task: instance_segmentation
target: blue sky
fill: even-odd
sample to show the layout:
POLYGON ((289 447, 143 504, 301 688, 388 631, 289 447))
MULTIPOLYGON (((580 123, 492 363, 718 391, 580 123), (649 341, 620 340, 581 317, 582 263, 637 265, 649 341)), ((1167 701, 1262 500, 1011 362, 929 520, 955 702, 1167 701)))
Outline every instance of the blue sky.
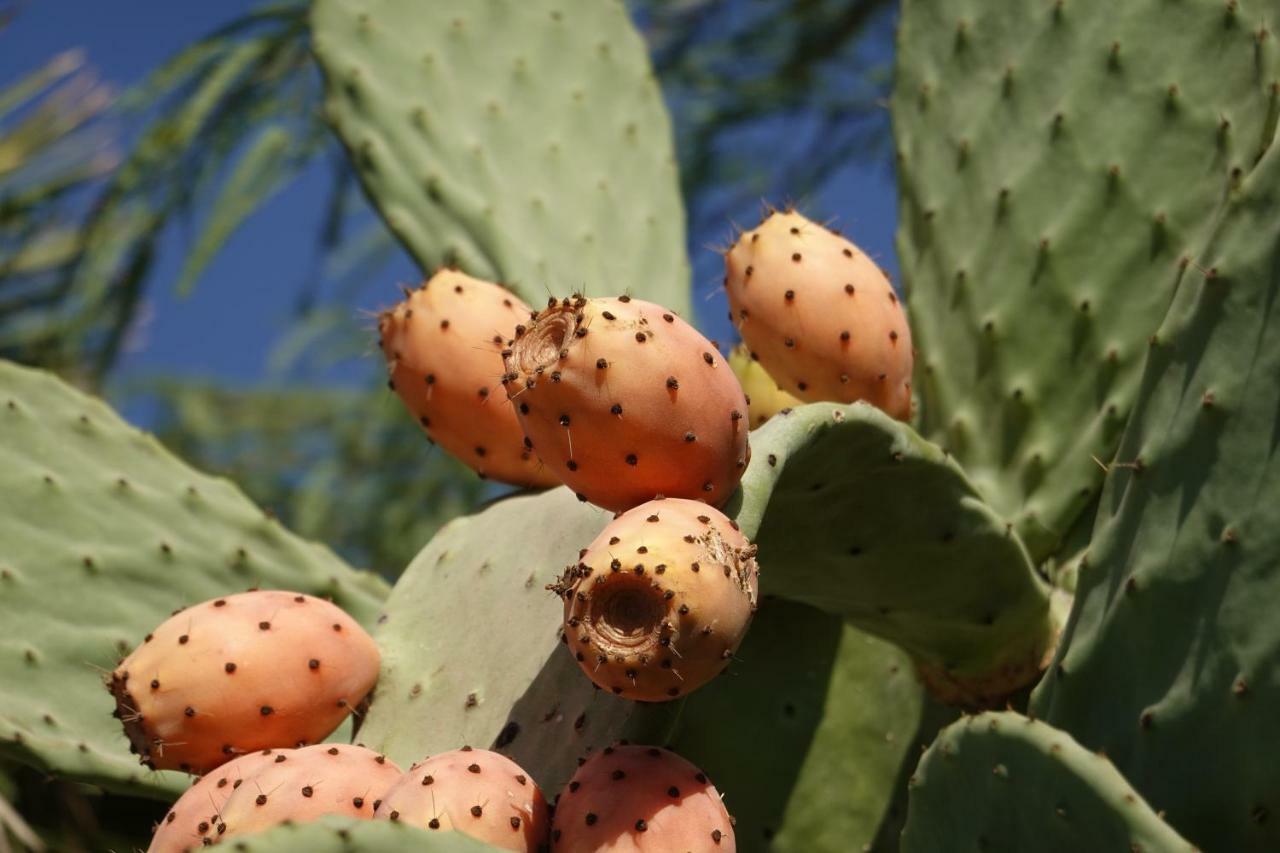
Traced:
MULTIPOLYGON (((166 236, 150 291, 141 346, 127 354, 119 367, 119 376, 163 371, 194 374, 238 382, 253 382, 263 376, 268 355, 287 327, 298 286, 314 261, 321 206, 328 189, 328 173, 319 162, 308 173, 270 201, 231 239, 188 298, 177 298, 172 291, 192 230, 177 223, 166 236)), ((222 0, 216 3, 174 2, 170 0, 45 0, 17 4, 17 18, 0 33, 0 83, 11 81, 63 49, 82 47, 102 78, 124 89, 176 51, 215 27, 260 4, 246 0, 222 0)), ((856 164, 840 173, 819 193, 808 199, 804 211, 815 218, 835 218, 842 230, 897 277, 893 247, 896 208, 892 175, 884 168, 856 164)), ((691 247, 699 324, 709 337, 731 341, 724 297, 716 292, 720 275, 718 261, 709 249, 697 242, 691 247)), ((349 305, 353 323, 365 323, 360 313, 394 300, 398 281, 412 282, 418 273, 403 254, 380 272, 386 286, 367 289, 367 304, 349 305)), ((340 366, 330 375, 336 381, 360 381, 379 366, 372 356, 340 366)), ((755 210, 741 210, 736 220, 751 225, 755 210)))

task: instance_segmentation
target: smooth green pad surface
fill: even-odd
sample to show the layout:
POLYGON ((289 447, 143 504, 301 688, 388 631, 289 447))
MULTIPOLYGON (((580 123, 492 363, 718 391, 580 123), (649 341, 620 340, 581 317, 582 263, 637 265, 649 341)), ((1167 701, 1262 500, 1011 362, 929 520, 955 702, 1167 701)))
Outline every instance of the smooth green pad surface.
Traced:
POLYGON ((1278 4, 1209 0, 1071 0, 1013 3, 996 0, 907 0, 902 8, 893 109, 902 215, 897 241, 916 344, 922 432, 951 451, 997 510, 1013 519, 1036 561, 1051 553, 1100 488, 1104 472, 1095 460, 1110 461, 1137 391, 1145 345, 1169 305, 1178 258, 1201 244, 1213 211, 1238 169, 1249 169, 1276 120, 1275 38, 1267 29, 1280 11, 1278 4))
POLYGON ((136 793, 171 794, 185 787, 184 775, 148 771, 131 755, 119 722, 110 716, 115 703, 103 686, 103 674, 176 608, 255 585, 328 596, 367 626, 372 624, 386 589, 381 579, 350 569, 329 550, 296 537, 262 512, 231 484, 188 468, 149 436, 126 424, 107 406, 47 374, 0 361, 0 626, 0 748, 6 755, 62 775, 136 793))
POLYGON ((499 849, 458 832, 435 832, 389 821, 368 821, 345 818, 328 817, 314 822, 281 825, 262 832, 233 838, 221 846, 239 853, 354 853, 478 853, 496 853, 499 849))
POLYGON ((843 624, 839 618, 796 603, 773 599, 764 601, 729 671, 682 701, 676 722, 663 743, 701 768, 716 783, 735 822, 738 851, 859 850, 873 841, 888 817, 900 771, 919 756, 914 735, 924 707, 923 693, 907 655, 891 645, 843 624))
POLYGON ((1280 736, 1280 625, 1275 616, 1280 589, 1280 353, 1280 158, 1274 146, 1222 209, 1216 230, 1178 280, 1176 298, 1150 349, 1135 409, 1107 481, 1092 545, 1079 573, 1077 598, 1057 664, 1035 697, 1034 710, 1091 748, 1104 750, 1147 800, 1185 836, 1209 850, 1253 851, 1280 850, 1280 766, 1275 757, 1280 736))
POLYGON ((1105 757, 1089 752, 1064 732, 1010 711, 967 717, 945 729, 925 753, 912 779, 907 822, 902 838, 903 853, 949 853, 953 851, 1036 851, 1040 853, 1080 853, 1084 851, 1130 851, 1134 853, 1189 853, 1196 849, 1164 823, 1105 757))
POLYGON ((406 767, 428 755, 468 745, 498 749, 524 767, 552 796, 576 768, 576 757, 616 738, 633 705, 598 692, 560 642, 564 606, 547 587, 610 520, 610 513, 580 502, 564 487, 536 495, 510 497, 475 515, 455 520, 441 529, 400 578, 385 606, 386 618, 374 635, 383 651, 383 667, 373 706, 360 732, 360 740, 406 767))
POLYGON ((455 260, 469 274, 505 282, 532 303, 580 289, 593 296, 628 292, 687 314, 689 281, 684 222, 668 116, 643 43, 619 1, 566 3, 550 0, 317 0, 313 13, 314 44, 327 80, 327 116, 349 151, 365 187, 389 225, 426 271, 455 260))
POLYGON ((1047 588, 1031 567, 1025 549, 1003 519, 984 503, 957 464, 907 426, 860 402, 846 406, 824 403, 804 406, 774 418, 752 434, 752 460, 744 479, 736 516, 744 532, 758 544, 762 592, 812 605, 846 618, 863 630, 898 644, 919 661, 960 676, 983 676, 1011 661, 1029 660, 1048 647, 1052 631, 1047 588))

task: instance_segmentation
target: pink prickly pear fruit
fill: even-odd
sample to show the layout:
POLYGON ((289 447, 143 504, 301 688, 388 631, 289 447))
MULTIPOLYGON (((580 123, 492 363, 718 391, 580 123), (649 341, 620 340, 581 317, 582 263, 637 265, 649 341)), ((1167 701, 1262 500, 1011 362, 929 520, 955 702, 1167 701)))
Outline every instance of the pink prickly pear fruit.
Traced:
POLYGON ((624 296, 614 299, 578 297, 551 302, 517 337, 505 356, 505 385, 524 429, 546 463, 582 498, 614 512, 624 510, 660 495, 694 499, 719 506, 733 494, 749 459, 745 396, 737 380, 714 346, 690 325, 659 305, 624 296))
POLYGON ((371 820, 384 794, 402 775, 401 769, 384 756, 362 746, 339 744, 318 744, 298 749, 278 752, 274 761, 262 767, 231 793, 222 809, 218 821, 205 836, 215 843, 221 839, 263 830, 286 821, 308 822, 330 814, 371 820))
POLYGON ((746 393, 749 407, 749 421, 751 429, 755 429, 780 412, 805 404, 802 400, 780 388, 776 382, 743 345, 739 344, 732 349, 729 356, 730 365, 746 393))
POLYGON ((288 591, 253 591, 207 601, 178 611, 156 628, 112 673, 108 683, 132 748, 149 768, 205 773, 237 756, 267 748, 292 747, 322 741, 367 697, 377 678, 381 657, 371 637, 345 612, 323 599, 288 591))
POLYGON ((732 318, 748 348, 783 389, 806 401, 865 401, 904 421, 911 416, 912 336, 903 308, 885 273, 853 243, 793 211, 771 213, 756 229, 742 233, 725 256, 727 291, 732 318))
POLYGON ((758 576, 754 548, 731 520, 707 505, 691 500, 665 499, 646 503, 616 517, 552 587, 564 598, 564 641, 585 673, 599 687, 621 697, 641 701, 667 701, 695 690, 724 670, 743 639, 757 606, 758 576))
POLYGON ((505 850, 529 853, 545 850, 550 830, 548 809, 542 791, 519 765, 497 753, 464 747, 428 758, 414 765, 385 795, 376 815, 376 819, 402 822, 430 830, 458 831, 505 850))
POLYGON ((268 749, 235 758, 200 778, 176 801, 156 828, 146 853, 182 853, 202 846, 204 838, 214 831, 220 821, 224 805, 234 790, 263 767, 273 762, 278 754, 287 754, 294 751, 288 749, 279 751, 268 749))
POLYGON ((521 486, 543 487, 559 485, 558 477, 542 463, 525 437, 512 407, 500 392, 502 354, 519 323, 529 321, 530 307, 505 288, 450 269, 441 269, 421 288, 408 293, 405 300, 379 317, 380 344, 387 361, 391 386, 433 441, 484 477, 521 486))
POLYGON ((671 851, 733 853, 736 849, 733 823, 716 789, 702 771, 675 753, 656 747, 622 745, 606 748, 585 762, 557 798, 552 832, 553 850, 557 853, 667 853, 671 851))

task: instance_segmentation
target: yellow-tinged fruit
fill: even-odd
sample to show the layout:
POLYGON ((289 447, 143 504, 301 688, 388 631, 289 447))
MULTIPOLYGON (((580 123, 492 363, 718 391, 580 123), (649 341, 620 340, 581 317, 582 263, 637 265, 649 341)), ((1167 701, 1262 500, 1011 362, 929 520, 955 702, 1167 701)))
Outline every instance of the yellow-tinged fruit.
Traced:
POLYGON ((381 658, 373 640, 356 621, 329 601, 288 591, 252 591, 207 601, 178 611, 160 625, 113 671, 108 685, 117 700, 117 711, 134 750, 149 767, 204 774, 235 757, 266 748, 293 747, 322 741, 366 698, 377 678, 381 658))
POLYGON ((601 507, 620 512, 660 495, 693 499, 719 506, 733 494, 749 459, 745 396, 735 376, 713 345, 688 323, 659 305, 626 297, 553 300, 516 339, 506 358, 505 384, 521 423, 543 459, 578 495, 601 507))
POLYGON ((729 356, 729 363, 743 388, 748 401, 750 427, 756 429, 779 412, 804 404, 801 400, 779 387, 777 383, 750 353, 744 344, 739 344, 732 349, 729 356))
POLYGON ((666 701, 688 694, 725 670, 744 637, 757 606, 758 570, 754 557, 756 550, 731 520, 717 510, 697 501, 665 499, 648 502, 614 518, 553 587, 563 599, 565 643, 587 676, 603 690, 637 701, 666 701))
POLYGON ((494 752, 465 747, 430 757, 414 765, 385 795, 376 815, 377 819, 395 821, 430 830, 458 831, 500 848, 518 853, 537 853, 546 849, 550 830, 549 810, 543 794, 527 772, 508 758, 494 752))
POLYGON ((886 275, 869 257, 848 240, 792 211, 772 213, 755 229, 743 233, 725 255, 727 292, 733 320, 748 348, 783 389, 806 401, 866 402, 903 421, 911 417, 912 337, 903 308, 886 275))
POLYGON ((544 487, 559 485, 559 479, 540 460, 526 440, 512 408, 501 391, 502 355, 518 324, 529 322, 530 308, 514 294, 496 284, 473 278, 453 269, 441 269, 419 290, 410 291, 399 305, 382 313, 379 319, 380 344, 387 361, 390 385, 433 441, 484 477, 521 486, 544 487))

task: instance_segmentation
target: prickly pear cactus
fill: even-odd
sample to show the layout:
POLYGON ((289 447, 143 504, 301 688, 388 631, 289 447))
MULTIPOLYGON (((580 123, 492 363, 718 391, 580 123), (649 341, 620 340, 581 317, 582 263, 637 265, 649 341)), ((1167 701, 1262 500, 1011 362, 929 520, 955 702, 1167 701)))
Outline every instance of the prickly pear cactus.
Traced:
POLYGON ((610 287, 609 296, 623 289, 682 313, 688 313, 689 269, 669 120, 644 45, 621 2, 566 3, 550 0, 449 0, 424 6, 416 0, 316 0, 312 17, 314 45, 327 81, 326 115, 349 151, 365 187, 388 224, 426 270, 454 260, 469 274, 505 283, 535 305, 550 292, 610 287))
POLYGON ((1077 853, 1088 850, 1127 850, 1145 853, 1192 853, 1196 848, 1173 831, 1133 789, 1104 756, 1089 752, 1064 732, 1011 711, 967 717, 945 729, 923 756, 911 782, 910 806, 902 843, 903 853, 933 853, 956 850, 1040 851, 1044 853, 1077 853))
POLYGON ((916 342, 922 432, 953 454, 997 510, 1012 519, 1037 562, 1054 551, 1074 520, 1096 497, 1104 475, 1097 461, 1111 458, 1137 392, 1147 341, 1173 297, 1178 260, 1201 244, 1217 202, 1253 163, 1277 122, 1275 42, 1268 29, 1277 5, 1215 0, 1062 0, 1028 3, 910 0, 902 8, 893 103, 901 207, 898 246, 916 342))
MULTIPOLYGON (((803 849, 812 837, 873 839, 890 815, 899 774, 914 758, 923 698, 909 656, 805 605, 765 599, 744 644, 726 673, 680 702, 643 707, 597 692, 559 640, 562 603, 546 587, 609 522, 610 515, 577 501, 566 488, 508 499, 443 529, 406 571, 386 605, 386 619, 374 633, 383 651, 384 669, 374 703, 360 733, 362 741, 403 763, 465 743, 499 750, 527 768, 546 790, 556 791, 574 771, 577 759, 621 737, 666 745, 739 781, 725 796, 744 827, 738 838, 744 850, 766 849, 771 837, 784 849, 803 849), (725 728, 724 715, 746 702, 758 703, 763 684, 773 698, 766 712, 725 728), (767 739, 787 748, 743 751, 740 743, 767 739)), ((807 439, 855 459, 860 454, 853 429, 832 444, 824 426, 803 419, 814 416, 837 425, 831 410, 859 412, 870 407, 813 406, 777 421, 791 428, 787 452, 803 456, 807 439)), ((753 489, 759 505, 749 526, 760 527, 760 513, 784 512, 794 497, 788 490, 769 503, 770 481, 760 480, 753 489)), ((793 557, 775 556, 774 571, 785 574, 814 556, 805 549, 793 557)), ((751 465, 775 471, 768 451, 758 454, 751 465)), ((876 422, 896 423, 874 411, 876 422)))
POLYGON ((328 550, 292 535, 229 484, 187 467, 104 405, 43 372, 0 362, 0 625, 0 752, 55 773, 116 788, 156 795, 181 789, 177 774, 147 772, 130 752, 101 678, 175 608, 252 586, 275 587, 326 596, 368 626, 387 591, 381 579, 351 569, 328 550))
POLYGON ((361 820, 346 818, 325 818, 315 822, 286 824, 259 833, 236 838, 233 847, 238 853, 400 853, 411 850, 421 853, 498 853, 499 849, 458 832, 434 832, 397 822, 361 820))
POLYGON ((899 645, 913 656, 939 696, 958 704, 982 705, 1035 681, 1057 633, 1047 586, 1037 577, 1018 538, 945 453, 904 425, 863 402, 850 405, 812 404, 773 419, 752 436, 753 458, 744 479, 736 516, 745 533, 758 544, 762 591, 841 615, 860 628, 899 645))
POLYGON ((1280 849, 1280 766, 1270 759, 1272 744, 1280 743, 1280 635, 1273 610, 1280 597, 1280 530, 1275 521, 1280 499, 1280 305, 1280 159, 1274 145, 1231 191, 1217 213, 1214 233, 1169 274, 1165 289, 1175 291, 1168 315, 1152 337, 1132 419, 1111 465, 1092 544, 1079 572, 1077 600, 1059 657, 1033 703, 1036 714, 1069 731, 1087 748, 1104 750, 1140 793, 1184 835, 1207 850, 1259 851, 1280 849))

